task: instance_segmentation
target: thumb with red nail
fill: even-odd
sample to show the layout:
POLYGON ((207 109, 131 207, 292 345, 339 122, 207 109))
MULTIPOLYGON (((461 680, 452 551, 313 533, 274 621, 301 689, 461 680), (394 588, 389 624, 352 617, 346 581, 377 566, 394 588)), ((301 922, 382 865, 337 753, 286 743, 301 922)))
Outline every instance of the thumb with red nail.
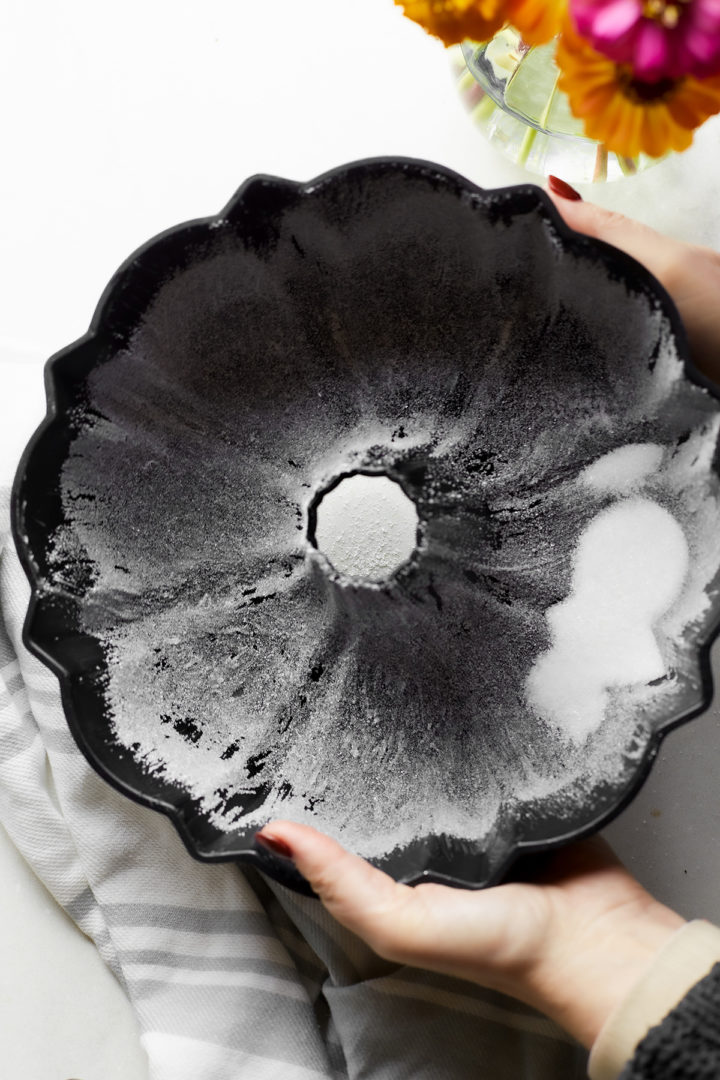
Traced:
POLYGON ((649 227, 618 213, 583 200, 581 195, 562 179, 548 177, 547 191, 567 225, 577 231, 613 245, 639 261, 660 281, 675 302, 687 331, 693 361, 700 371, 720 385, 720 255, 710 248, 688 244, 661 234, 649 227))

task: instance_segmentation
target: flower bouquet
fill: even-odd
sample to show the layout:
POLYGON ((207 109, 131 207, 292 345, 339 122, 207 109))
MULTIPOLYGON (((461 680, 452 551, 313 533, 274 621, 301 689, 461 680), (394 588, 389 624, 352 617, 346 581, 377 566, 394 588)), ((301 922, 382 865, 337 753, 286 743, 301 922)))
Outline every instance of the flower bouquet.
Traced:
MULTIPOLYGON (((534 85, 542 85, 541 60, 552 81, 541 109, 508 108, 537 130, 594 140, 605 154, 616 154, 624 172, 636 171, 632 163, 642 156, 655 160, 670 151, 683 151, 691 144, 694 130, 720 109, 720 0, 549 0, 548 4, 535 0, 396 0, 407 15, 449 46, 463 44, 464 58, 471 72, 497 105, 509 108, 504 95, 523 59, 535 52, 534 85), (487 70, 487 79, 473 65, 487 70), (504 93, 498 101, 498 86, 504 93)), ((526 63, 526 85, 532 66, 526 63)))

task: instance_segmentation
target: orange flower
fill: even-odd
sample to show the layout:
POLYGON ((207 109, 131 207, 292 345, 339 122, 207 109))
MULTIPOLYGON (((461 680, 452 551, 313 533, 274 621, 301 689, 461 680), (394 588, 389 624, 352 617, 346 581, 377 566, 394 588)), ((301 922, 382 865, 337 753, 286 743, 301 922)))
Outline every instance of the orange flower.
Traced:
POLYGON ((501 0, 394 0, 403 9, 406 16, 421 25, 426 31, 442 40, 445 45, 457 44, 466 39, 477 41, 484 41, 492 37, 506 21, 506 4, 501 0))
POLYGON ((548 42, 559 33, 567 8, 567 0, 507 0, 506 8, 508 20, 516 27, 525 42, 530 45, 538 45, 548 42))
POLYGON ((650 83, 637 80, 628 65, 616 63, 597 52, 578 34, 569 18, 564 23, 556 58, 561 71, 558 87, 567 94, 572 112, 583 120, 586 134, 620 156, 631 158, 642 152, 657 158, 669 150, 683 151, 691 144, 694 130, 710 116, 720 111, 720 75, 700 81, 690 76, 673 79, 667 78, 650 83))

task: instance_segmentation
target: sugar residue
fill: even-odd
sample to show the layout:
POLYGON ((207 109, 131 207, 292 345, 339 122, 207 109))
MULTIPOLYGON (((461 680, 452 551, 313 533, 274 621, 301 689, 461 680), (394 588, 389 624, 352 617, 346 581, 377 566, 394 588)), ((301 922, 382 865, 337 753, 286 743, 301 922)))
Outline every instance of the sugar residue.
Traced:
POLYGON ((316 510, 315 544, 339 573, 371 580, 384 580, 410 557, 415 549, 418 520, 414 505, 398 485, 387 477, 357 474, 343 479, 324 494, 316 510))
POLYGON ((574 556, 570 596, 546 612, 553 647, 541 656, 531 670, 526 688, 530 705, 540 716, 559 727, 569 738, 581 742, 601 724, 606 713, 610 688, 648 684, 667 675, 667 664, 655 635, 656 622, 671 608, 680 595, 688 568, 688 545, 680 525, 667 510, 644 498, 632 498, 616 503, 599 514, 580 537, 574 556))
POLYGON ((84 630, 102 642, 107 660, 105 699, 114 737, 148 774, 181 785, 215 827, 241 836, 279 814, 315 824, 366 856, 378 857, 430 834, 491 845, 518 813, 579 819, 603 784, 627 786, 655 726, 692 682, 694 635, 704 631, 709 592, 717 588, 720 494, 712 460, 717 443, 718 403, 685 378, 665 318, 649 295, 632 292, 591 261, 539 243, 532 215, 483 225, 470 205, 457 229, 423 208, 404 185, 393 231, 381 211, 345 221, 333 203, 322 219, 302 208, 288 209, 271 247, 254 250, 233 230, 214 229, 211 243, 161 287, 130 340, 86 380, 87 403, 60 478, 65 523, 54 536, 48 592, 80 598, 84 630), (547 615, 570 603, 578 584, 578 551, 596 547, 594 529, 618 525, 632 547, 639 518, 641 535, 663 533, 679 567, 683 536, 690 560, 679 597, 645 614, 646 674, 664 670, 662 683, 620 685, 613 676, 598 709, 570 732, 528 705, 525 689, 534 667, 555 647, 547 615), (309 506, 333 478, 360 469, 399 479, 419 514, 421 537, 416 559, 383 586, 333 581, 307 538, 309 506))
POLYGON ((637 444, 638 443, 617 448, 585 468, 579 478, 581 482, 601 492, 605 491, 618 494, 630 492, 640 486, 647 477, 657 471, 663 456, 663 448, 653 443, 637 444))

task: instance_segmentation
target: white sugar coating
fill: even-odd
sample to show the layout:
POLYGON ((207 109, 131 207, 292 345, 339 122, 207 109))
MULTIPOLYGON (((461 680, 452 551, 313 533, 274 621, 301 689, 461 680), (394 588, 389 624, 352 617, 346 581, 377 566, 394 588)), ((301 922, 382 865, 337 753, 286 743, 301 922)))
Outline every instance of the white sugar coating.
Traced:
POLYGON ((410 557, 415 547, 418 522, 415 506, 398 484, 387 477, 357 474, 344 479, 324 496, 317 509, 316 541, 318 549, 324 554, 339 573, 375 580, 386 578, 410 557))
POLYGON ((605 713, 609 688, 650 683, 665 676, 667 667, 654 632, 654 625, 679 596, 688 570, 688 545, 681 527, 668 511, 645 498, 631 498, 613 505, 595 518, 581 536, 574 556, 571 592, 567 599, 549 609, 546 616, 552 636, 552 648, 540 657, 529 674, 526 689, 530 705, 544 719, 558 726, 570 738, 580 741, 600 725, 605 713))
MULTIPOLYGON (((268 702, 278 699, 282 674, 264 661, 249 671, 245 692, 228 714, 222 689, 228 670, 183 646, 183 638, 195 639, 205 624, 217 629, 218 602, 202 596, 195 606, 181 604, 149 619, 145 636, 142 622, 116 629, 112 640, 114 723, 118 735, 150 772, 159 771, 181 781, 202 804, 210 822, 222 830, 258 827, 278 815, 318 825, 367 857, 379 857, 430 832, 470 838, 488 834, 508 796, 488 778, 460 800, 447 787, 445 760, 426 764, 422 783, 404 788, 399 815, 386 814, 385 792, 376 792, 362 774, 362 766, 382 762, 385 771, 404 749, 396 731, 387 730, 383 716, 355 734, 348 722, 348 695, 341 671, 352 667, 346 658, 337 660, 336 681, 329 685, 301 742, 293 741, 291 728, 286 735, 288 752, 278 769, 299 795, 285 798, 272 793, 261 806, 248 812, 228 813, 216 795, 219 788, 236 791, 253 785, 239 778, 235 756, 218 763, 218 755, 239 733, 244 756, 268 741, 263 724, 268 702), (157 734, 154 718, 165 699, 170 710, 178 691, 174 679, 138 680, 160 641, 171 659, 177 651, 185 673, 203 687, 202 740, 188 743, 169 722, 157 734), (321 795, 322 818, 304 793, 314 790, 321 795), (366 792, 361 805, 373 828, 361 816, 354 790, 366 792)), ((643 749, 631 750, 626 739, 644 710, 673 697, 674 680, 654 688, 634 681, 586 687, 578 676, 567 688, 566 699, 595 703, 555 725, 570 749, 557 773, 524 752, 526 733, 521 729, 516 759, 524 801, 551 799, 574 782, 584 785, 617 776, 643 749), (604 746, 588 757, 586 736, 603 728, 604 746)), ((713 538, 720 532, 720 500, 709 467, 720 424, 714 420, 695 432, 681 447, 667 453, 659 470, 644 481, 649 492, 671 504, 676 496, 682 509, 685 534, 692 558, 682 595, 656 621, 664 634, 662 648, 654 637, 645 637, 647 673, 667 670, 657 656, 671 655, 687 624, 701 617, 708 604, 707 586, 718 570, 713 538)), ((646 502, 653 510, 654 531, 667 529, 669 546, 677 539, 671 514, 649 500, 636 499, 618 502, 593 522, 597 525, 623 505, 646 502)), ((320 623, 312 619, 299 637, 306 660, 298 656, 298 667, 310 666, 320 623)), ((217 645, 244 630, 244 620, 235 615, 221 632, 217 645)), ((650 619, 657 608, 649 583, 643 592, 650 619)), ((589 487, 579 475, 568 488, 568 497, 589 487)), ((267 592, 290 586, 274 579, 267 584, 267 592)), ((642 544, 636 546, 636 561, 644 562, 642 544)), ((687 564, 687 547, 680 556, 687 564)), ((511 746, 511 729, 504 734, 511 746)))
POLYGON ((662 460, 664 451, 661 446, 651 443, 625 445, 608 453, 586 468, 580 475, 581 482, 598 491, 622 493, 634 490, 651 474, 656 472, 662 460))
MULTIPOLYGON (((87 390, 94 411, 78 434, 61 480, 66 526, 54 538, 58 589, 82 597, 83 627, 108 649, 106 700, 113 734, 143 772, 179 784, 200 805, 182 810, 244 837, 276 815, 314 824, 365 856, 379 857, 431 834, 493 845, 521 803, 524 814, 568 817, 594 807, 592 792, 629 782, 656 726, 688 701, 686 689, 718 572, 720 492, 711 460, 717 444, 717 404, 685 378, 664 314, 640 301, 641 329, 629 343, 616 313, 628 299, 622 281, 597 303, 590 271, 574 262, 561 287, 570 304, 530 297, 479 337, 475 318, 446 325, 425 288, 420 300, 431 312, 419 334, 403 305, 415 275, 408 276, 402 306, 369 350, 370 319, 351 320, 333 292, 331 321, 316 320, 317 282, 309 279, 305 300, 314 332, 305 340, 288 317, 300 296, 253 258, 249 281, 199 266, 168 284, 146 326, 124 353, 94 369, 87 390), (522 696, 530 671, 552 647, 552 612, 573 598, 581 538, 613 512, 617 496, 652 507, 653 535, 671 549, 680 527, 690 561, 679 593, 655 594, 656 564, 641 596, 644 616, 624 606, 638 637, 634 667, 611 649, 602 678, 592 666, 589 696, 596 705, 578 719, 548 723, 522 696), (307 539, 308 507, 335 475, 385 469, 416 496, 424 537, 417 563, 380 588, 333 582, 307 539), (658 686, 635 681, 641 660, 645 675, 667 673, 658 686), (206 321, 209 301, 223 319, 206 321), (251 303, 238 298, 251 285, 251 303)), ((480 292, 474 278, 465 309, 471 311, 480 292)), ((367 265, 376 276, 374 245, 369 242, 367 265)), ((541 260, 529 282, 545 280, 541 260)), ((575 698, 589 694, 576 677, 575 698)))

